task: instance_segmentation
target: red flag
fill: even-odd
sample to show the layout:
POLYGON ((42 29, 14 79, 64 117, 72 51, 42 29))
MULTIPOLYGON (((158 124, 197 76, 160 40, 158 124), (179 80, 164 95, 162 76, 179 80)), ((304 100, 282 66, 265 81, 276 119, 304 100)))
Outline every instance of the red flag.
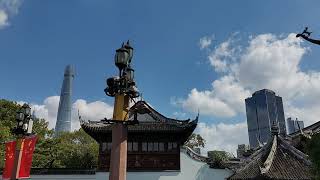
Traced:
POLYGON ((5 166, 2 177, 4 179, 2 180, 7 180, 11 179, 11 176, 14 164, 15 151, 16 147, 16 141, 11 141, 6 143, 6 151, 5 162, 5 166))
POLYGON ((30 172, 32 164, 32 158, 35 147, 36 142, 37 138, 34 134, 33 136, 29 136, 23 139, 22 144, 22 149, 20 166, 18 176, 17 178, 19 179, 26 178, 30 178, 30 172))

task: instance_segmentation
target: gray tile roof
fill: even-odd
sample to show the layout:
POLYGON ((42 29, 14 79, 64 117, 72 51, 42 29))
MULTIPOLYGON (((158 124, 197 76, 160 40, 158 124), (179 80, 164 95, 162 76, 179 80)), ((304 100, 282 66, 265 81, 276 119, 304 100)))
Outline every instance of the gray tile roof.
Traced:
POLYGON ((227 178, 231 180, 256 179, 295 179, 299 180, 308 179, 312 179, 312 176, 310 172, 311 168, 311 163, 307 155, 306 155, 292 146, 287 142, 280 136, 274 135, 266 145, 261 148, 248 158, 250 160, 245 161, 237 171, 231 177, 227 178))

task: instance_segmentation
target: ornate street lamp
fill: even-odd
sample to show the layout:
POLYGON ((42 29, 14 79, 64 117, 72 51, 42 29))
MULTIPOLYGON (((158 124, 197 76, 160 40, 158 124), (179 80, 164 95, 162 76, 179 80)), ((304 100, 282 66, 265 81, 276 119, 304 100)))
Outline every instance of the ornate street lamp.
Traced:
POLYGON ((130 68, 132 67, 127 67, 129 68, 126 68, 125 73, 125 77, 128 82, 134 82, 134 69, 130 68))
POLYGON ((138 121, 127 121, 128 117, 129 109, 129 100, 134 98, 139 97, 139 92, 135 85, 134 76, 134 70, 131 65, 133 54, 133 49, 130 45, 128 40, 126 45, 122 44, 121 48, 116 50, 115 59, 115 64, 119 69, 119 77, 114 77, 108 78, 106 82, 107 86, 104 90, 107 96, 115 97, 114 109, 113 116, 113 120, 104 119, 104 122, 108 124, 112 124, 112 145, 110 167, 109 180, 125 180, 126 178, 127 147, 127 125, 130 125, 138 123, 138 121))
POLYGON ((23 104, 23 106, 16 112, 16 116, 17 126, 12 129, 12 133, 13 133, 18 136, 20 136, 27 135, 32 133, 33 120, 32 119, 31 113, 31 109, 29 105, 27 104, 23 104))

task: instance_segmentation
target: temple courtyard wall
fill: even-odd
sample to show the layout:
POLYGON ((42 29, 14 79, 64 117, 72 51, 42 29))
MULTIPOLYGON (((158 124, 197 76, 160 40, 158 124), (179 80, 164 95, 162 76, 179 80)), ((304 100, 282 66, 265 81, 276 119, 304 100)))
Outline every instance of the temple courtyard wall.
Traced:
MULTIPOLYGON (((223 180, 227 178, 232 175, 232 171, 228 169, 215 169, 209 168, 209 165, 203 162, 197 161, 189 157, 185 152, 181 151, 180 153, 181 169, 180 171, 172 171, 150 172, 127 172, 127 180, 223 180)), ((109 176, 109 172, 96 172, 95 174, 89 175, 31 175, 31 180, 63 180, 61 179, 68 180, 107 180, 109 176)))

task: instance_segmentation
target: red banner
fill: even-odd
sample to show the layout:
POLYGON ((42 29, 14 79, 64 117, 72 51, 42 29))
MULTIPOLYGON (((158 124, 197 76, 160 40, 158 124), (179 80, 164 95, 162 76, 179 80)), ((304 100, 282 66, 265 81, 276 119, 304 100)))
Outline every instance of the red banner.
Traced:
POLYGON ((29 136, 22 140, 22 147, 20 167, 17 179, 30 178, 30 172, 32 164, 32 158, 35 147, 36 142, 37 138, 34 134, 33 136, 29 136))
POLYGON ((13 170, 14 162, 15 153, 16 145, 16 141, 6 142, 6 149, 5 162, 5 166, 2 177, 3 180, 7 180, 11 179, 11 175, 13 170))

